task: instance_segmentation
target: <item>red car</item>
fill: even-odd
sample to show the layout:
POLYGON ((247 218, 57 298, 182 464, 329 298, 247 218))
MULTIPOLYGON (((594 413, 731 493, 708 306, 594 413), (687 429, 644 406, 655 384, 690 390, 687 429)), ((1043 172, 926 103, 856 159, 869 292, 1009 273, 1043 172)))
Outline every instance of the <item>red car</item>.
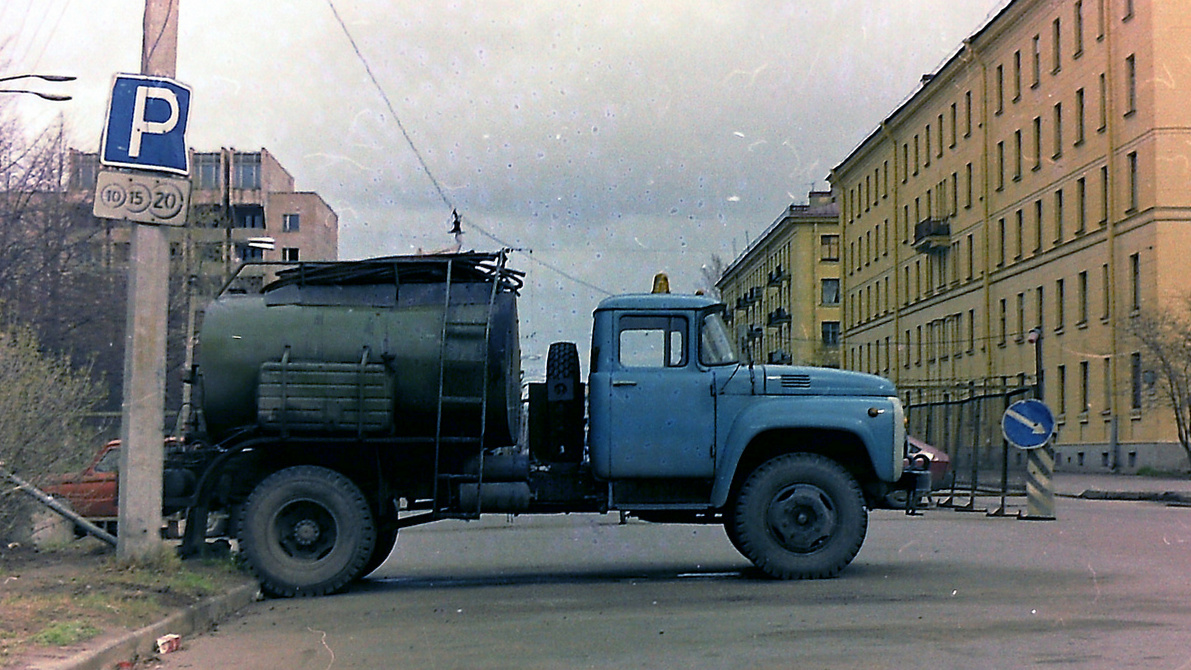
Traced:
POLYGON ((118 476, 120 440, 110 440, 96 454, 90 465, 80 472, 63 475, 57 480, 43 487, 44 492, 55 497, 67 500, 76 513, 91 520, 114 521, 117 516, 118 490, 118 476))
MULTIPOLYGON (((916 469, 925 469, 930 472, 931 490, 937 490, 944 487, 946 478, 950 468, 950 459, 947 453, 913 436, 908 436, 907 460, 906 467, 912 466, 916 469)), ((907 492, 903 490, 898 490, 889 493, 884 499, 887 506, 896 509, 906 508, 906 498, 907 492)), ((930 492, 922 492, 923 497, 930 492)))
POLYGON ((946 476, 950 468, 950 459, 947 453, 912 436, 908 436, 908 455, 911 462, 926 460, 924 462, 931 474, 931 490, 937 490, 943 487, 946 476))

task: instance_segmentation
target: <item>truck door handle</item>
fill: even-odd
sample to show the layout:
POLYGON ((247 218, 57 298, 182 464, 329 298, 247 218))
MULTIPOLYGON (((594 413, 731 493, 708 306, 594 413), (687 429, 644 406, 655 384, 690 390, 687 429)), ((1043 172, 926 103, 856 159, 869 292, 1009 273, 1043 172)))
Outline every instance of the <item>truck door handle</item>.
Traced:
POLYGON ((634 381, 630 380, 617 380, 612 382, 612 386, 617 387, 626 387, 635 386, 638 384, 634 381))

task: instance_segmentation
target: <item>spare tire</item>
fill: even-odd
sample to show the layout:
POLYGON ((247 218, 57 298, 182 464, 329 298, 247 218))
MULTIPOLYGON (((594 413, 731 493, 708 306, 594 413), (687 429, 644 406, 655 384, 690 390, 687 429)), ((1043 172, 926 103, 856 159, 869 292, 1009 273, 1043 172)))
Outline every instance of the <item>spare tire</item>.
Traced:
POLYGON ((583 387, 580 381, 580 363, 576 345, 572 342, 555 342, 550 345, 547 356, 546 379, 547 448, 545 452, 551 460, 562 462, 580 462, 583 454, 583 418, 584 396, 583 387))

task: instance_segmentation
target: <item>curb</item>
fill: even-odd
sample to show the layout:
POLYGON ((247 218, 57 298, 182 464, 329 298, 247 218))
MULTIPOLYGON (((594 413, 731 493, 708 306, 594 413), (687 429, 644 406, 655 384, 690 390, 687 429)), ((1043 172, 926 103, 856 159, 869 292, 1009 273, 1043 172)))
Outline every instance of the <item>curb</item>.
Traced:
POLYGON ((1187 494, 1168 491, 1109 491, 1090 489, 1072 497, 1093 500, 1149 501, 1179 504, 1191 504, 1191 494, 1187 494))
POLYGON ((125 634, 96 649, 87 650, 65 659, 54 660, 32 665, 35 670, 100 670, 109 669, 121 662, 144 658, 156 655, 155 643, 158 637, 173 633, 184 637, 209 630, 212 625, 259 599, 259 585, 252 583, 237 587, 222 595, 210 597, 173 614, 156 623, 125 634))

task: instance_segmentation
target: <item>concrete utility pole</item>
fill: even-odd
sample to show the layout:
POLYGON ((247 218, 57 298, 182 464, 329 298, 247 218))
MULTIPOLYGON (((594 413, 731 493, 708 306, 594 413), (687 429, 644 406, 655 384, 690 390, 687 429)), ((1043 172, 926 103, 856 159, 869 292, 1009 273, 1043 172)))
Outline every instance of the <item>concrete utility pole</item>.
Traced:
MULTIPOLYGON (((169 272, 168 244, 164 230, 158 225, 130 222, 132 239, 129 269, 122 416, 117 557, 123 560, 149 557, 161 550, 163 450, 164 399, 169 272)), ((141 74, 169 77, 175 76, 179 0, 145 0, 141 74)))

